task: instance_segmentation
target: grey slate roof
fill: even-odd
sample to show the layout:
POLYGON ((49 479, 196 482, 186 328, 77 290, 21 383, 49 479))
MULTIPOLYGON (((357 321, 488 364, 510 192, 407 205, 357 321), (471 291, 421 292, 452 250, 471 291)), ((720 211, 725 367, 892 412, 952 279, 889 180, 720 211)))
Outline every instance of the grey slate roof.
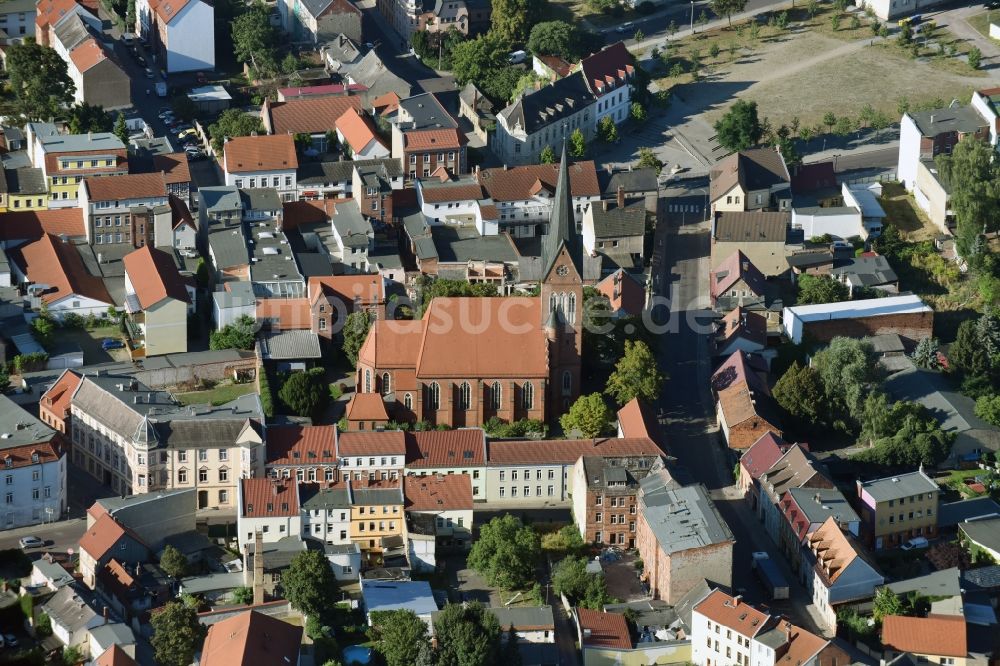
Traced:
POLYGON ((851 507, 848 501, 838 489, 812 488, 790 488, 789 492, 796 501, 803 515, 813 524, 822 524, 827 518, 832 516, 840 523, 857 522, 861 519, 851 507))
POLYGON ((443 106, 438 98, 433 93, 424 93, 403 99, 399 103, 401 109, 406 111, 408 117, 404 130, 445 129, 458 128, 458 124, 443 106))
POLYGON ((282 203, 276 189, 272 188, 254 188, 252 189, 241 189, 239 192, 245 210, 274 211, 282 211, 282 203))
POLYGON ((554 619, 552 607, 547 605, 538 607, 489 607, 488 609, 497 619, 502 629, 505 630, 512 626, 518 631, 547 628, 554 631, 554 619))
POLYGON ((210 247, 214 256, 215 269, 221 270, 249 264, 249 256, 243 231, 241 227, 233 227, 217 231, 210 232, 208 238, 210 247))
POLYGON ((990 518, 992 519, 972 520, 959 524, 959 529, 966 534, 969 539, 978 545, 996 552, 1000 552, 1000 518, 990 518))
POLYGON ((260 335, 259 341, 263 358, 267 360, 292 360, 321 358, 322 354, 317 334, 307 330, 285 330, 283 331, 269 331, 260 335))
POLYGON ((886 258, 880 255, 873 257, 855 257, 842 262, 837 261, 831 271, 831 275, 838 277, 843 276, 854 286, 862 286, 867 287, 897 283, 898 277, 886 258))
POLYGON ((645 205, 642 201, 619 208, 615 203, 609 203, 606 208, 602 205, 594 205, 592 210, 596 238, 619 238, 629 236, 642 236, 645 231, 645 205))
POLYGON ((59 590, 42 606, 42 610, 48 615, 54 624, 58 624, 73 632, 83 629, 92 620, 98 616, 97 612, 92 606, 93 600, 91 596, 75 585, 68 585, 59 590))
POLYGON ((988 122, 974 109, 970 106, 957 106, 923 111, 909 112, 910 116, 923 136, 933 137, 946 132, 972 133, 981 128, 988 127, 988 122))
POLYGON ((15 169, 6 169, 4 174, 7 191, 12 194, 39 194, 46 193, 47 189, 42 169, 30 167, 22 167, 15 169))
POLYGON ((913 592, 918 592, 924 596, 947 597, 961 595, 960 573, 957 567, 947 569, 933 572, 929 574, 887 584, 886 586, 898 595, 903 596, 913 592))
MULTIPOLYGON (((127 147, 114 134, 105 132, 99 133, 73 135, 65 134, 49 134, 46 129, 42 129, 39 139, 46 152, 73 152, 111 150, 125 149, 127 147)), ((35 123, 36 128, 40 125, 52 126, 47 123, 35 123)))
POLYGON ((638 168, 611 174, 608 178, 603 190, 605 196, 612 197, 616 195, 620 186, 626 194, 651 191, 658 192, 658 182, 657 175, 652 168, 638 168))
POLYGON ((921 470, 915 472, 863 482, 861 482, 862 489, 878 502, 892 500, 928 492, 937 492, 939 489, 937 484, 921 470))
POLYGON ((967 520, 989 516, 1000 517, 1000 505, 990 497, 984 496, 975 498, 940 504, 938 510, 938 527, 945 527, 954 526, 967 520))
POLYGON ((331 220, 333 225, 345 246, 350 247, 368 247, 370 237, 374 234, 371 223, 362 215, 357 203, 353 202, 336 205, 336 213, 331 220))
POLYGON ((213 292, 213 299, 220 308, 229 308, 249 306, 255 304, 255 297, 251 283, 246 281, 228 283, 229 289, 220 291, 213 292))
POLYGON ((962 586, 967 589, 990 591, 1000 590, 1000 565, 993 565, 964 571, 961 575, 962 586))
POLYGON ((389 70, 373 49, 360 60, 355 66, 351 67, 348 73, 350 79, 367 87, 369 99, 373 99, 389 92, 394 92, 402 99, 410 97, 412 89, 410 83, 389 70))
POLYGON ((578 71, 537 91, 524 95, 501 111, 498 115, 506 119, 507 126, 513 129, 517 124, 529 135, 547 126, 552 125, 594 103, 596 99, 586 85, 582 73, 578 71))
POLYGON ((507 235, 482 236, 474 227, 468 226, 434 225, 431 229, 436 254, 441 262, 452 263, 450 262, 464 263, 471 260, 483 260, 512 263, 518 261, 519 255, 507 235))
POLYGON ((67 52, 71 51, 82 42, 91 37, 86 25, 77 13, 57 22, 54 28, 54 30, 56 36, 67 52))
POLYGON ((648 476, 639 482, 642 489, 641 508, 660 547, 668 554, 734 540, 733 536, 712 502, 705 487, 700 484, 678 487, 665 479, 664 475, 657 474, 648 476))
POLYGON ((786 242, 790 220, 790 214, 782 212, 723 212, 718 214, 714 223, 713 235, 716 240, 724 242, 786 242))
POLYGON ((331 487, 316 483, 305 483, 299 485, 300 507, 304 510, 350 508, 351 504, 350 494, 347 487, 331 487))
POLYGON ((201 206, 209 213, 242 210, 243 202, 240 196, 240 192, 236 187, 228 186, 199 187, 198 193, 201 206))
POLYGON ((400 505, 404 502, 402 487, 392 488, 376 488, 352 487, 353 501, 355 505, 363 505, 367 506, 376 505, 400 505))
POLYGON ((8 397, 4 395, 0 395, 0 439, 0 452, 4 449, 41 442, 47 442, 54 437, 55 431, 33 415, 21 407, 8 397))

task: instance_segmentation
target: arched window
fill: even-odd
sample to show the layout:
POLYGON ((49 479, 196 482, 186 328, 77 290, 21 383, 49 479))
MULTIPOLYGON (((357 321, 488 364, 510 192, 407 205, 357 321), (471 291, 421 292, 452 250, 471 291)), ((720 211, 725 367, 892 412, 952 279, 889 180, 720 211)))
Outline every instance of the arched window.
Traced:
POLYGON ((500 409, 502 402, 502 391, 500 382, 496 381, 491 385, 490 389, 491 407, 494 409, 500 409))
POLYGON ((522 389, 522 405, 525 410, 531 410, 533 407, 534 392, 533 385, 530 381, 525 383, 522 389))
POLYGON ((577 304, 576 293, 570 293, 568 299, 568 308, 567 319, 571 324, 575 324, 575 321, 577 304))
POLYGON ((549 301, 549 311, 550 313, 556 310, 558 306, 557 301, 557 296, 555 293, 551 293, 549 301))
POLYGON ((463 410, 467 410, 471 408, 471 388, 469 382, 463 382, 459 388, 459 409, 463 410))
POLYGON ((371 371, 366 369, 365 374, 365 392, 368 393, 372 391, 371 384, 371 371))
POLYGON ((388 395, 391 391, 391 378, 389 373, 385 372, 382 376, 382 395, 388 395))
POLYGON ((435 410, 439 409, 440 403, 440 388, 438 383, 432 382, 428 388, 428 402, 430 409, 435 410))
POLYGON ((564 395, 570 394, 572 390, 572 375, 570 371, 564 371, 562 377, 562 391, 564 395))
POLYGON ((412 410, 412 396, 409 392, 404 395, 404 407, 408 410, 412 410))

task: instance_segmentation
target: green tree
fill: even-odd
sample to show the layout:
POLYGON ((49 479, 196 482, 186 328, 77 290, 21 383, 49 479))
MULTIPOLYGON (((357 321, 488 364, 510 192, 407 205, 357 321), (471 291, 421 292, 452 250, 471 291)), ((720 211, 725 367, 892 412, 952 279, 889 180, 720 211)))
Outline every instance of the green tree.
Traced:
POLYGON ((0 363, 0 395, 6 394, 10 388, 10 372, 6 363, 0 363))
POLYGON ((626 340, 623 357, 619 360, 606 385, 605 392, 616 400, 621 406, 636 398, 649 402, 655 401, 659 396, 665 376, 659 369, 655 355, 646 342, 626 340))
POLYGON ((854 420, 858 419, 865 398, 872 387, 880 385, 883 377, 883 373, 874 349, 869 341, 851 338, 837 337, 832 340, 828 347, 815 354, 813 361, 813 366, 819 374, 824 386, 824 392, 832 410, 840 410, 854 420))
POLYGON ((253 589, 244 585, 233 590, 233 601, 238 604, 243 605, 250 605, 253 601, 253 589))
POLYGON ((980 396, 976 401, 975 408, 975 414, 983 420, 996 426, 1000 426, 1000 394, 980 396))
POLYGON ((709 53, 710 57, 714 60, 718 58, 721 50, 718 42, 713 42, 709 49, 709 53))
POLYGON ((214 150, 221 155, 226 138, 249 136, 255 132, 260 133, 264 132, 263 124, 258 116, 254 116, 239 109, 227 109, 221 113, 217 121, 209 126, 208 131, 212 139, 212 145, 214 150))
POLYGON ((577 36, 575 27, 564 21, 557 20, 537 23, 531 28, 529 37, 527 41, 527 49, 534 55, 552 55, 561 57, 568 60, 574 59, 577 54, 576 49, 577 36))
POLYGON ((552 164, 556 163, 558 158, 552 146, 547 144, 541 151, 539 158, 540 163, 545 164, 552 164))
POLYGON ((600 436, 609 432, 612 424, 613 415, 600 393, 592 393, 592 394, 580 396, 572 405, 569 412, 560 416, 560 424, 564 431, 568 433, 575 430, 580 432, 583 437, 591 438, 600 436))
POLYGON ((993 373, 996 367, 995 354, 991 358, 990 340, 988 336, 984 335, 985 329, 979 325, 979 320, 966 320, 960 324, 957 333, 956 340, 949 346, 948 357, 953 364, 968 377, 986 377, 993 373))
POLYGON ((873 602, 873 617, 877 623, 881 623, 886 616, 903 614, 903 604, 899 597, 888 587, 877 588, 873 602))
POLYGON ((585 546, 579 531, 575 525, 570 524, 564 526, 557 531, 545 534, 541 539, 541 546, 542 550, 550 553, 563 554, 571 554, 582 552, 585 546))
POLYGON ((593 610, 602 610, 605 604, 615 603, 615 601, 608 593, 605 579, 603 575, 591 574, 589 578, 584 594, 580 602, 580 606, 593 610))
POLYGON ((828 277, 804 274, 796 277, 797 287, 797 294, 796 305, 832 303, 849 300, 849 291, 847 286, 838 281, 828 277))
POLYGON ((939 347, 937 339, 933 338, 922 338, 918 343, 911 357, 916 365, 922 368, 934 370, 940 368, 940 363, 938 355, 939 347))
POLYGON ((613 118, 609 115, 602 118, 598 125, 598 135, 605 143, 614 143, 618 141, 619 135, 613 118))
POLYGON ((827 132, 832 132, 834 127, 837 123, 837 119, 836 115, 832 112, 829 111, 824 114, 822 122, 827 128, 827 132))
POLYGON ((490 585, 508 589, 522 588, 534 579, 534 568, 540 552, 540 540, 538 534, 529 526, 525 526, 518 518, 509 514, 494 518, 480 528, 480 535, 473 545, 468 557, 468 565, 486 578, 490 585))
POLYGON ((229 349, 235 349, 248 350, 253 349, 256 338, 256 321, 248 315, 240 316, 233 324, 227 325, 211 334, 210 339, 210 348, 214 350, 229 349))
POLYGON ((285 55, 280 64, 281 72, 285 74, 291 74, 300 69, 300 62, 298 57, 294 53, 290 52, 285 55))
POLYGON ((492 9, 490 34, 495 35, 508 44, 523 44, 528 38, 529 27, 536 24, 537 4, 526 0, 493 0, 491 4, 492 9))
MULTIPOLYGON (((921 464, 932 466, 937 465, 948 456, 954 437, 954 432, 943 432, 935 419, 921 406, 915 403, 897 403, 893 405, 894 414, 904 414, 894 434, 877 439, 869 449, 852 457, 856 461, 865 463, 896 467, 915 467, 921 464)), ((888 430, 892 430, 897 424, 890 417, 888 430)))
POLYGON ((231 33, 234 53, 239 62, 248 63, 257 75, 272 73, 275 69, 275 48, 276 36, 274 28, 271 26, 267 9, 262 2, 256 2, 233 20, 231 33))
POLYGON ((822 410, 824 402, 823 394, 824 390, 822 382, 817 371, 808 366, 802 366, 796 361, 790 366, 776 383, 773 390, 773 395, 778 404, 797 420, 804 424, 812 424, 822 420, 822 410))
POLYGON ((464 41, 456 45, 452 51, 452 71, 458 85, 463 86, 469 82, 480 84, 495 72, 504 69, 510 69, 507 59, 509 54, 508 43, 491 33, 487 33, 471 40, 464 41))
POLYGON ((759 144, 764 134, 763 127, 758 117, 757 102, 738 100, 732 106, 726 114, 716 122, 714 126, 719 144, 731 151, 745 150, 759 144))
POLYGON ((61 659, 64 666, 78 666, 84 659, 83 652, 79 646, 72 645, 63 647, 61 655, 61 659))
POLYGON ((286 598, 294 608, 308 615, 319 615, 333 604, 331 594, 336 590, 336 581, 329 562, 321 551, 313 550, 306 550, 295 555, 286 571, 282 576, 282 583, 286 598))
POLYGON ((159 562, 160 568, 168 575, 175 579, 182 579, 187 573, 189 564, 187 558, 175 547, 168 544, 164 549, 159 562))
POLYGON ((325 368, 318 367, 305 371, 292 373, 279 389, 279 398, 292 412, 301 416, 315 417, 326 407, 329 401, 329 393, 327 384, 325 380, 325 368))
POLYGON ((637 163, 639 168, 652 168, 658 176, 661 173, 664 163, 660 160, 652 149, 647 147, 640 147, 638 150, 639 159, 637 163))
POLYGON ((646 122, 647 114, 645 107, 640 102, 636 101, 630 105, 630 116, 633 121, 640 123, 646 122))
POLYGON ((129 132, 124 114, 119 112, 116 119, 113 131, 120 141, 127 146, 129 145, 129 132))
POLYGON ((435 616, 434 626, 438 647, 438 666, 498 666, 501 649, 501 627, 496 617, 489 609, 477 601, 467 604, 448 604, 435 616))
POLYGON ((421 651, 430 646, 427 624, 411 610, 394 610, 374 613, 372 619, 375 647, 385 660, 386 666, 410 666, 415 663, 421 651))
POLYGON ((196 609, 181 602, 171 600, 160 611, 152 616, 150 621, 153 629, 153 634, 150 640, 157 664, 164 666, 188 666, 193 662, 195 654, 201 647, 207 629, 198 621, 196 609))
POLYGON ((710 0, 709 5, 713 12, 718 16, 727 18, 730 27, 732 26, 731 15, 744 11, 747 1, 745 0, 710 0))
POLYGON ((558 562, 552 570, 552 588, 558 594, 564 594, 572 602, 578 602, 585 594, 589 576, 586 571, 587 560, 583 557, 567 556, 558 562))
POLYGON ((831 27, 834 32, 838 31, 840 28, 842 20, 840 14, 833 14, 831 17, 831 27))
POLYGON ((993 158, 993 151, 987 143, 970 134, 964 137, 953 149, 952 154, 941 154, 935 160, 939 176, 951 192, 951 204, 956 220, 956 246, 960 255, 972 263, 977 261, 982 252, 981 234, 985 231, 996 231, 1000 226, 1000 185, 1000 167, 993 158))
POLYGON ((841 137, 847 137, 855 128, 855 122, 848 116, 837 118, 837 122, 834 128, 834 134, 841 137))
POLYGON ((30 327, 32 335, 41 346, 47 349, 52 345, 56 326, 54 322, 48 314, 44 313, 32 320, 30 327))
POLYGON ((69 75, 66 61, 52 48, 40 45, 31 38, 7 47, 6 67, 8 78, 8 90, 13 96, 13 107, 15 112, 28 121, 48 121, 60 116, 64 107, 68 107, 74 99, 75 85, 69 75))
MULTIPOLYGON (((967 56, 967 62, 972 69, 978 70, 981 64, 982 56, 981 50, 978 47, 974 46, 969 49, 967 56)), ((930 25, 929 23, 924 25, 930 25)))
POLYGON ((374 316, 369 310, 359 310, 348 315, 342 332, 343 340, 342 350, 352 365, 356 366, 359 352, 375 320, 374 316))
POLYGON ((109 132, 114 131, 126 146, 129 144, 127 130, 123 139, 118 133, 111 116, 102 106, 83 103, 75 105, 68 110, 67 122, 71 134, 85 134, 91 132, 109 132))
POLYGON ((586 140, 580 128, 577 128, 570 134, 568 150, 570 156, 576 158, 581 158, 585 156, 587 149, 586 140))

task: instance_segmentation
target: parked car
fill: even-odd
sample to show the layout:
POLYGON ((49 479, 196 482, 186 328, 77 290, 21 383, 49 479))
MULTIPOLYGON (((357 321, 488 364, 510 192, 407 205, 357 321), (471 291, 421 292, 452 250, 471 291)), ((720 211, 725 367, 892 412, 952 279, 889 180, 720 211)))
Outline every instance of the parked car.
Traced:
MULTIPOLYGON (((148 79, 153 79, 155 76, 153 70, 146 66, 145 71, 145 77, 148 79)), ((140 64, 145 64, 144 61, 140 64)))
POLYGON ((635 25, 631 22, 627 22, 615 28, 617 33, 623 34, 631 30, 635 25))
POLYGON ((923 549, 929 547, 929 542, 927 538, 920 536, 910 539, 901 546, 902 550, 907 551, 918 549, 923 549))
POLYGON ((22 549, 27 549, 36 548, 44 546, 44 541, 36 536, 26 536, 19 539, 19 544, 22 549))
POLYGON ((125 344, 120 340, 112 338, 105 338, 101 344, 102 349, 106 351, 123 348, 125 347, 125 344))
POLYGON ((192 127, 189 126, 185 128, 182 128, 178 135, 178 139, 183 139, 188 137, 197 138, 197 131, 192 127))
POLYGON ((186 152, 187 157, 188 161, 192 162, 201 160, 206 158, 206 155, 199 151, 197 152, 186 152))
POLYGON ((136 54, 136 60, 138 64, 142 67, 146 67, 147 63, 145 59, 142 55, 136 54))

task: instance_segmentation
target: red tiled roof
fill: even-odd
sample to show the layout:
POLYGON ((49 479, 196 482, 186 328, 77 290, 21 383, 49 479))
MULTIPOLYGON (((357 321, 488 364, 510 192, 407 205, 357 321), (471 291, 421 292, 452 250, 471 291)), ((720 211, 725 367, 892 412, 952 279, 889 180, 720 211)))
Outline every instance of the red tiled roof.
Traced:
POLYGON ((72 395, 81 382, 81 376, 72 370, 66 369, 58 379, 40 398, 40 404, 60 417, 65 417, 69 412, 72 395))
POLYGON ((332 128, 348 109, 360 110, 362 106, 361 97, 354 95, 347 96, 311 97, 272 103, 269 110, 272 131, 276 135, 288 135, 300 133, 324 133, 332 128))
POLYGON ((113 644, 98 657, 94 666, 138 666, 137 662, 130 656, 117 644, 113 644))
POLYGON ((822 189, 837 188, 838 183, 834 168, 833 160, 797 165, 794 173, 791 174, 791 190, 795 195, 822 189))
POLYGON ((297 486, 294 479, 252 478, 241 479, 241 511, 244 518, 277 517, 292 517, 299 515, 299 504, 297 486))
POLYGON ((64 235, 71 237, 85 237, 86 233, 81 207, 66 208, 36 211, 9 212, 0 214, 0 240, 11 240, 38 239, 47 233, 55 236, 64 235))
POLYGON ((101 278, 93 276, 88 273, 78 252, 72 245, 60 241, 50 234, 46 234, 41 238, 21 248, 20 253, 28 280, 33 283, 50 286, 41 296, 42 302, 51 303, 72 295, 85 296, 111 305, 112 301, 101 278))
POLYGON ((788 639, 788 646, 783 655, 775 661, 775 666, 800 666, 811 659, 828 644, 828 640, 790 623, 786 621, 779 625, 780 630, 785 632, 788 639))
POLYGON ((334 426, 327 425, 313 426, 289 425, 285 426, 269 426, 266 432, 267 450, 267 465, 320 464, 336 464, 336 452, 334 440, 335 432, 334 426))
POLYGON ((730 289, 738 280, 742 279, 756 296, 764 296, 765 277, 741 251, 737 250, 720 263, 710 276, 710 294, 713 301, 730 289))
POLYGON ((99 560, 124 537, 128 535, 141 543, 139 537, 122 526, 108 514, 103 514, 96 521, 85 533, 79 542, 80 549, 87 552, 94 560, 99 560))
POLYGON ((257 611, 250 610, 211 625, 204 641, 201 654, 200 666, 293 666, 299 662, 303 629, 257 611))
POLYGON ((428 188, 421 188, 421 194, 424 201, 429 203, 473 200, 478 200, 484 198, 483 191, 481 185, 474 181, 463 180, 452 183, 448 185, 436 186, 428 188))
POLYGON ((179 273, 172 257, 165 252, 147 245, 124 256, 123 263, 127 275, 141 307, 145 310, 169 298, 190 304, 190 298, 184 282, 179 273))
POLYGON ((347 308, 353 308, 356 298, 360 305, 376 305, 385 301, 384 282, 379 274, 346 274, 338 276, 311 276, 308 281, 308 291, 310 303, 315 303, 320 296, 339 298, 347 308))
POLYGON ((627 650, 632 649, 631 635, 624 615, 617 613, 609 613, 579 607, 575 609, 581 630, 584 634, 582 641, 584 647, 594 647, 627 650))
POLYGON ((767 332, 767 321, 765 317, 757 312, 737 307, 724 317, 721 322, 722 326, 719 332, 718 345, 722 349, 737 337, 756 343, 762 348, 766 346, 767 332))
POLYGON ((447 431, 424 431, 407 433, 407 467, 420 468, 479 466, 485 465, 485 433, 479 428, 460 428, 447 431))
POLYGON ((597 284, 596 289, 608 298, 612 311, 621 311, 630 316, 640 316, 645 306, 645 290, 634 278, 622 269, 619 269, 606 277, 597 284))
POLYGON ((745 637, 751 638, 758 634, 769 622, 771 616, 744 602, 738 597, 732 597, 720 590, 715 590, 695 606, 694 610, 716 623, 735 631, 745 637))
POLYGON ((600 51, 583 59, 581 65, 584 80, 588 86, 596 95, 600 96, 612 90, 616 90, 628 80, 628 75, 634 72, 633 58, 622 41, 606 47, 600 51))
POLYGON ((346 418, 350 421, 388 421, 388 413, 381 393, 355 393, 349 402, 346 408, 346 418))
POLYGON ((405 434, 401 431, 386 431, 364 432, 355 431, 351 432, 339 432, 337 442, 337 452, 340 457, 378 455, 398 455, 405 458, 406 452, 406 445, 405 434))
POLYGON ((619 427, 622 432, 622 436, 628 438, 647 438, 656 442, 660 442, 659 425, 650 407, 643 403, 638 398, 634 398, 617 412, 619 427))
POLYGON ((163 172, 166 184, 189 183, 192 181, 188 160, 184 153, 168 153, 170 154, 153 155, 153 167, 155 172, 163 172))
POLYGON ((117 175, 92 178, 86 178, 84 182, 91 202, 100 201, 136 199, 167 196, 166 183, 163 173, 152 173, 117 175))
POLYGON ((791 446, 780 437, 772 432, 767 432, 746 450, 740 459, 740 466, 746 470, 751 478, 756 479, 762 474, 771 468, 791 446))
POLYGON ((349 201, 349 199, 320 199, 316 200, 304 200, 289 202, 283 202, 283 218, 282 229, 286 231, 294 229, 303 224, 318 223, 328 223, 335 213, 335 207, 337 203, 349 201))
POLYGON ((48 441, 40 441, 35 443, 7 448, 0 450, 0 461, 3 461, 6 469, 6 461, 10 459, 10 468, 19 468, 39 464, 54 462, 60 458, 64 453, 61 447, 61 436, 53 431, 48 431, 51 437, 48 441), (38 454, 38 463, 32 460, 32 454, 38 454))
POLYGON ((109 57, 95 38, 89 37, 70 51, 69 57, 77 71, 84 73, 109 57))
POLYGON ((372 107, 381 115, 386 115, 396 111, 399 107, 399 104, 401 100, 397 93, 393 92, 388 92, 375 98, 372 103, 372 107))
POLYGON ((302 330, 311 328, 311 312, 308 298, 268 298, 266 299, 258 299, 256 303, 256 320, 261 321, 267 320, 272 328, 278 330, 302 330))
POLYGON ((224 144, 224 162, 226 170, 230 173, 297 169, 298 164, 293 137, 287 133, 271 136, 258 136, 234 137, 224 144))
MULTIPOLYGON (((559 164, 540 164, 502 168, 484 169, 479 172, 479 181, 492 199, 499 202, 528 200, 534 196, 531 189, 539 185, 552 193, 555 192, 559 168, 559 164)), ((589 160, 574 162, 569 165, 570 189, 573 197, 595 197, 600 195, 601 191, 594 162, 589 160)))
POLYGON ((373 122, 355 108, 351 106, 336 121, 336 126, 354 153, 360 153, 373 139, 384 147, 384 143, 378 136, 373 122))
POLYGON ((511 440, 503 441, 492 441, 488 443, 488 464, 493 466, 515 464, 572 464, 582 456, 662 455, 663 451, 649 438, 615 438, 593 439, 528 441, 511 440))
POLYGON ((726 360, 713 374, 711 378, 711 388, 717 393, 736 384, 749 384, 753 390, 769 394, 769 390, 765 382, 763 382, 753 366, 754 357, 740 350, 730 355, 726 360))
POLYGON ((150 0, 149 5, 152 11, 156 14, 159 19, 168 24, 177 16, 190 0, 150 0))
POLYGON ((896 652, 907 652, 917 655, 924 655, 967 658, 968 654, 966 621, 963 616, 940 615, 931 614, 926 617, 887 616, 883 619, 882 644, 896 652))
POLYGON ((422 511, 473 510, 473 500, 471 478, 469 474, 454 474, 448 475, 434 474, 427 476, 409 476, 404 478, 404 490, 406 505, 405 510, 422 511))
POLYGON ((429 151, 446 150, 457 150, 467 142, 465 136, 457 129, 412 130, 404 132, 404 151, 416 151, 425 150, 429 151))
POLYGON ((343 84, 324 84, 326 85, 286 87, 278 89, 278 96, 286 99, 306 97, 314 95, 331 95, 342 94, 346 91, 360 93, 368 90, 367 86, 359 84, 350 84, 345 87, 343 84))
POLYGON ((566 77, 572 72, 572 64, 558 56, 550 55, 539 55, 541 56, 536 56, 539 60, 552 70, 560 77, 566 77))

